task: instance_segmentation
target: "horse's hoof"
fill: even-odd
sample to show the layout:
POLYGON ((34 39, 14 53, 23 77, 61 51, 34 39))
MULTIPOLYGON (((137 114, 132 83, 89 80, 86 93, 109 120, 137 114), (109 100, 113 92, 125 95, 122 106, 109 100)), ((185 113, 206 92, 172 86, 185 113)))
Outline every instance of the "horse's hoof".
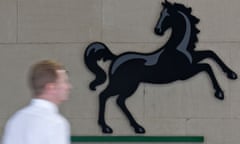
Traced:
POLYGON ((145 133, 145 129, 142 127, 136 127, 135 129, 135 133, 137 133, 141 134, 145 133))
POLYGON ((220 100, 224 100, 224 95, 223 91, 216 91, 215 93, 215 97, 219 99, 220 100))
POLYGON ((238 78, 236 73, 232 72, 229 72, 227 75, 229 79, 230 79, 234 80, 238 78))
POLYGON ((108 133, 109 134, 113 133, 113 130, 109 127, 102 127, 102 132, 104 133, 108 133))

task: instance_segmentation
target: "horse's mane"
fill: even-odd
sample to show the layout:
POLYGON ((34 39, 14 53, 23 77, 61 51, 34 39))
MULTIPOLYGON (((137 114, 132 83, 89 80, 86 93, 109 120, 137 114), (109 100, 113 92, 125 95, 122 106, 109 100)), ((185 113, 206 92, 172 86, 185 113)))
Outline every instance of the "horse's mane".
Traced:
POLYGON ((191 36, 189 45, 188 50, 192 50, 196 47, 195 45, 198 41, 198 39, 197 34, 201 31, 195 26, 199 23, 200 19, 191 14, 192 10, 193 9, 185 7, 183 4, 176 3, 172 4, 166 1, 165 0, 164 6, 167 8, 171 7, 172 8, 178 11, 180 11, 184 13, 189 19, 191 23, 191 36))

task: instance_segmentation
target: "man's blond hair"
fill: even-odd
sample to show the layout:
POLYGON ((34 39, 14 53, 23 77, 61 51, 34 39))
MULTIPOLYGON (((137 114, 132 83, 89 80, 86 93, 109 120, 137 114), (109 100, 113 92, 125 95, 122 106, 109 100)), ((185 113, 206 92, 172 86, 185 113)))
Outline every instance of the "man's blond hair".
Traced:
POLYGON ((29 77, 29 83, 30 87, 32 90, 34 95, 36 96, 41 95, 45 87, 48 83, 52 83, 56 82, 58 76, 57 74, 57 70, 63 70, 65 69, 63 66, 56 62, 49 60, 43 60, 33 65, 30 70, 29 77))

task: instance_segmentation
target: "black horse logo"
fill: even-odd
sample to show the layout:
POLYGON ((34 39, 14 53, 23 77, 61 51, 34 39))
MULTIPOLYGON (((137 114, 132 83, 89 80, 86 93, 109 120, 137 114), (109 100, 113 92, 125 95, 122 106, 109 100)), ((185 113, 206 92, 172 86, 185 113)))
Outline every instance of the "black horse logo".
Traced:
POLYGON ((150 53, 145 53, 127 52, 117 56, 110 52, 110 51, 105 44, 98 42, 91 43, 87 48, 85 52, 85 62, 90 71, 91 71, 97 76, 90 84, 90 89, 95 90, 97 86, 105 82, 107 76, 103 69, 98 66, 97 61, 101 59, 106 60, 112 60, 108 73, 109 83, 105 89, 99 94, 99 116, 98 123, 102 129, 102 133, 112 133, 113 131, 110 126, 109 127, 105 121, 105 108, 106 102, 109 97, 117 95, 117 104, 127 117, 130 122, 130 124, 134 129, 136 133, 145 133, 145 129, 140 125, 136 121, 128 109, 125 103, 126 99, 132 95, 136 90, 141 82, 145 83, 160 84, 164 84, 179 80, 185 80, 203 71, 207 73, 212 83, 215 93, 215 97, 221 100, 225 99, 223 91, 219 85, 210 65, 206 63, 198 63, 205 58, 210 58, 218 64, 229 79, 237 79, 237 74, 232 71, 214 52, 209 50, 201 51, 194 51, 195 45, 198 41, 197 35, 200 31, 196 28, 196 24, 199 23, 199 19, 192 15, 191 14, 191 8, 186 8, 184 5, 175 3, 173 4, 165 0, 162 4, 164 6, 155 28, 155 33, 161 37, 167 29, 171 28, 172 32, 170 38, 162 48, 150 53))

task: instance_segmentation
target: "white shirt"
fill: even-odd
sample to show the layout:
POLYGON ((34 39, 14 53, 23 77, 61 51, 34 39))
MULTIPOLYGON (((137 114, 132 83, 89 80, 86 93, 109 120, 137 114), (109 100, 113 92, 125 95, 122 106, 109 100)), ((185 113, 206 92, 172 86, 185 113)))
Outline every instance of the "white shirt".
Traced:
POLYGON ((33 99, 30 104, 30 105, 15 113, 9 120, 5 128, 5 132, 3 138, 2 144, 70 144, 70 129, 68 121, 64 117, 60 115, 58 111, 58 107, 54 104, 48 101, 40 99, 33 99))

